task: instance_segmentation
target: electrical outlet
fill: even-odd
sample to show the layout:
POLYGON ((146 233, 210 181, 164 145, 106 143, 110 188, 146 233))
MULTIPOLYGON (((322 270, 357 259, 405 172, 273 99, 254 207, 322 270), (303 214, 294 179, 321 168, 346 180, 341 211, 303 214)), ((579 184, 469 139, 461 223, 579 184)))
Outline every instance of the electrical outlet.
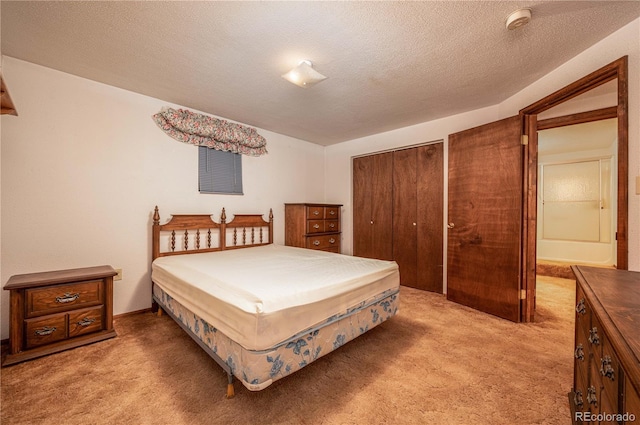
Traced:
POLYGON ((114 276, 114 281, 122 280, 123 273, 122 269, 116 269, 114 270, 118 273, 114 276))

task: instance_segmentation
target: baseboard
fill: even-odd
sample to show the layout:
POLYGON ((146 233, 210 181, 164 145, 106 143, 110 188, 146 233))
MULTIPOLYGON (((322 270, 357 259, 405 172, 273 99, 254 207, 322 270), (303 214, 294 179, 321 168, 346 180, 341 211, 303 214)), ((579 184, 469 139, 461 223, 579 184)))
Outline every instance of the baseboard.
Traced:
POLYGON ((144 309, 128 312, 123 313, 116 315, 113 316, 114 319, 121 318, 129 316, 136 315, 140 314, 147 313, 151 312, 153 310, 151 308, 147 308, 145 309, 144 309))

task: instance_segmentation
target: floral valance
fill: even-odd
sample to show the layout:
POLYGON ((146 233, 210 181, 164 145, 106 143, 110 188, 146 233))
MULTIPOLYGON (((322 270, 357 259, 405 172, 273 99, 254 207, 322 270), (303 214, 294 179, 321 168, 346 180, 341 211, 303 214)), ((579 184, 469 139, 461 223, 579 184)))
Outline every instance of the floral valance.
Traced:
POLYGON ((267 153, 266 146, 266 140, 253 128, 192 112, 188 110, 168 108, 152 116, 154 121, 169 136, 179 141, 200 146, 206 146, 213 149, 243 154, 251 156, 259 156, 267 153))

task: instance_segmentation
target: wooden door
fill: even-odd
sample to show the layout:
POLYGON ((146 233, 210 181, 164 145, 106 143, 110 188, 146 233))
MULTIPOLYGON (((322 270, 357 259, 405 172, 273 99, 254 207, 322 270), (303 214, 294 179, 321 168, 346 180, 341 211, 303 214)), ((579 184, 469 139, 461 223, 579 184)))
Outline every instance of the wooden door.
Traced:
POLYGON ((393 191, 394 203, 393 226, 393 257, 400 267, 401 284, 424 290, 443 293, 443 143, 438 143, 394 152, 393 191))
POLYGON ((454 134, 449 136, 448 244, 447 263, 447 299, 516 322, 520 321, 521 267, 520 261, 521 239, 523 168, 523 151, 521 143, 521 118, 517 116, 454 134))
POLYGON ((416 189, 417 179, 417 156, 416 148, 394 151, 393 184, 393 259, 398 263, 400 274, 400 283, 405 286, 418 287, 417 276, 417 261, 417 193, 416 189))
POLYGON ((443 293, 443 251, 444 243, 443 226, 444 192, 443 180, 444 176, 443 163, 443 143, 438 143, 417 148, 417 217, 418 230, 417 247, 417 288, 439 293, 443 293))
POLYGON ((393 255, 392 250, 392 180, 393 154, 390 152, 353 159, 353 254, 357 256, 391 260, 393 255))

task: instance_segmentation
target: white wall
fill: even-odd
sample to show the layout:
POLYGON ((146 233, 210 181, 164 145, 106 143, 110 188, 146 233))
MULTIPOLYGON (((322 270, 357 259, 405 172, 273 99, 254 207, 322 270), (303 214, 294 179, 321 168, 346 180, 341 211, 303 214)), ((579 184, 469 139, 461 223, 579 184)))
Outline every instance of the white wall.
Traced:
MULTIPOLYGON (((228 218, 234 213, 263 213, 267 216, 271 207, 274 211, 275 243, 284 243, 284 202, 322 201, 324 194, 324 147, 260 129, 259 133, 267 139, 269 154, 258 158, 243 156, 243 176, 244 196, 199 194, 197 190, 197 147, 176 141, 164 134, 150 117, 163 107, 175 105, 8 57, 3 57, 2 69, 20 116, 2 116, 1 189, 2 216, 1 233, 1 279, 3 286, 13 274, 105 264, 123 269, 123 280, 114 284, 114 315, 150 307, 151 214, 155 205, 159 206, 162 219, 167 220, 169 213, 211 213, 218 220, 222 207, 226 207, 228 218)), ((2 338, 8 338, 8 291, 2 291, 1 316, 2 338)))

